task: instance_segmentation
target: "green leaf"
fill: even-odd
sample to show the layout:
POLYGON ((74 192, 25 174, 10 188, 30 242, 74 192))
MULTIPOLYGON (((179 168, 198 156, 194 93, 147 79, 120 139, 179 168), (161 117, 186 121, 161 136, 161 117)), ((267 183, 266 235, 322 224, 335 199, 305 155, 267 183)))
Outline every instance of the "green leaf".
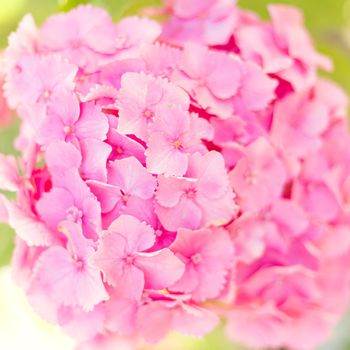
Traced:
POLYGON ((3 129, 0 129, 0 153, 9 154, 17 154, 16 150, 14 149, 13 144, 15 139, 18 134, 19 126, 19 121, 17 120, 13 122, 10 125, 3 129))
POLYGON ((15 235, 13 230, 8 226, 4 224, 0 224, 0 267, 7 265, 11 260, 12 255, 14 247, 14 237, 15 235))
POLYGON ((162 0, 92 0, 91 3, 95 5, 105 7, 112 16, 114 20, 119 20, 125 16, 137 15, 142 14, 142 10, 148 7, 153 7, 162 5, 162 0))
POLYGON ((68 11, 77 6, 81 4, 85 4, 91 2, 87 0, 58 0, 59 9, 64 12, 68 11))

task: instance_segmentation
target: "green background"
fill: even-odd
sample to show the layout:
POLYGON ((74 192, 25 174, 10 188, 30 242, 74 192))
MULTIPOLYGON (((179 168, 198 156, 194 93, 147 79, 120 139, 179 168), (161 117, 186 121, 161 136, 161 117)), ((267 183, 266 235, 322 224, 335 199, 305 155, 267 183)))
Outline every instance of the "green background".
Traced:
MULTIPOLYGON (((306 24, 311 32, 319 51, 330 56, 333 60, 335 69, 329 75, 335 80, 350 94, 350 0, 281 0, 275 2, 296 5, 304 11, 306 24)), ((159 4, 161 0, 94 0, 90 1, 68 0, 0 0, 0 50, 6 46, 8 34, 16 28, 18 22, 23 15, 29 12, 33 14, 38 24, 42 23, 47 16, 58 11, 65 11, 79 3, 87 2, 106 7, 116 20, 124 15, 134 14, 147 5, 159 4)), ((9 263, 13 246, 13 232, 4 225, 0 225, 0 267, 9 263)), ((324 346, 321 350, 341 350, 350 349, 350 323, 345 320, 340 327, 334 340, 324 346)), ((233 349, 232 344, 225 343, 220 333, 216 332, 203 341, 194 341, 190 348, 201 350, 224 350, 233 349)), ((0 132, 0 152, 7 153, 14 153, 11 145, 17 131, 17 124, 16 122, 0 132)), ((263 18, 267 18, 266 5, 272 1, 262 0, 240 0, 240 6, 257 11, 263 18)))

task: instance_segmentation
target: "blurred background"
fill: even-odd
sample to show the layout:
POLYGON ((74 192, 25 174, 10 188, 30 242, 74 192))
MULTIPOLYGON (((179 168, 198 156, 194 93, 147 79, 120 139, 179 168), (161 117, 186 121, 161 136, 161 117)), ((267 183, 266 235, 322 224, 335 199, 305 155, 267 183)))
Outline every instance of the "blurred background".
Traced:
MULTIPOLYGON (((0 224, 0 339, 1 343, 0 348, 6 350, 18 350, 24 347, 28 350, 72 350, 72 344, 70 340, 62 335, 59 330, 41 321, 32 311, 28 305, 22 292, 15 287, 11 279, 9 266, 13 248, 13 232, 8 227, 0 224)), ((327 75, 338 82, 350 96, 350 0, 239 0, 240 6, 257 11, 263 18, 267 18, 266 4, 273 2, 284 3, 298 6, 304 11, 306 23, 315 41, 318 50, 332 58, 335 68, 333 72, 327 75)), ((141 8, 159 4, 162 0, 94 0, 90 1, 78 0, 0 0, 0 52, 6 45, 8 36, 16 27, 19 20, 27 13, 32 13, 38 24, 42 24, 46 17, 58 11, 66 11, 80 3, 88 2, 107 8, 116 20, 122 16, 137 13, 141 8)), ((242 348, 226 342, 219 330, 204 340, 192 340, 173 335, 156 349, 164 350, 242 350, 242 348)), ((331 340, 322 346, 319 350, 350 350, 350 315, 339 326, 331 340)), ((11 124, 0 131, 0 153, 15 153, 11 145, 16 134, 18 126, 15 119, 11 124)))

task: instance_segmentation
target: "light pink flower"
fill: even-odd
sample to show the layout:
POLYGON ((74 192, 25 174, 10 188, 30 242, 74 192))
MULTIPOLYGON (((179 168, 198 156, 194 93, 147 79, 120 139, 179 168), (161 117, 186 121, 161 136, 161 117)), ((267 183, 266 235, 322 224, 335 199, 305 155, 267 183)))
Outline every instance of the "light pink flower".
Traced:
POLYGON ((10 106, 14 108, 24 106, 30 116, 36 113, 40 115, 33 116, 34 120, 31 120, 33 126, 37 126, 45 115, 45 111, 48 104, 61 90, 67 90, 72 92, 75 84, 74 82, 77 72, 77 67, 65 61, 62 57, 50 56, 27 55, 19 58, 15 66, 10 70, 5 87, 5 92, 6 96, 11 96, 10 100, 11 102, 10 106), (15 99, 16 96, 22 96, 19 98, 15 99))
POLYGON ((316 70, 318 67, 330 70, 332 65, 329 59, 317 53, 308 34, 305 29, 303 23, 303 17, 300 11, 292 6, 280 5, 270 5, 268 8, 272 19, 272 23, 266 24, 257 19, 246 22, 236 28, 235 33, 236 42, 242 56, 246 59, 252 60, 262 66, 265 72, 277 75, 283 80, 289 82, 296 90, 302 90, 306 86, 310 86, 315 82, 316 74, 316 70))
POLYGON ((109 226, 112 221, 122 213, 127 214, 133 211, 135 207, 142 206, 145 201, 153 197, 156 185, 156 180, 147 171, 136 158, 132 157, 122 159, 109 163, 108 172, 108 184, 96 181, 89 180, 88 184, 92 191, 97 197, 101 205, 102 213, 107 214, 104 218, 104 227, 109 226))
POLYGON ((333 122, 340 120, 346 115, 347 101, 341 90, 336 86, 325 80, 319 80, 313 88, 297 93, 291 94, 277 103, 275 107, 274 112, 271 130, 271 136, 272 142, 290 156, 294 157, 303 158, 312 152, 317 152, 322 147, 323 141, 323 135, 333 122), (334 100, 329 99, 329 95, 333 96, 334 100))
POLYGON ((276 84, 273 80, 264 75, 260 68, 250 62, 245 63, 236 55, 226 53, 213 50, 208 50, 208 48, 194 43, 188 43, 185 46, 178 64, 178 70, 174 72, 172 79, 178 84, 185 89, 201 108, 212 114, 217 114, 223 119, 228 118, 243 104, 246 110, 258 111, 264 108, 274 98, 274 91, 276 84))
POLYGON ((42 52, 56 53, 67 57, 69 61, 84 69, 93 70, 98 66, 98 61, 103 58, 103 55, 110 55, 115 54, 118 48, 116 40, 117 34, 117 29, 107 12, 101 9, 88 5, 80 6, 66 14, 59 14, 51 17, 45 22, 40 31, 39 38, 39 47, 42 52), (58 32, 62 34, 57 38, 58 32))
POLYGON ((116 42, 120 51, 118 55, 119 58, 132 58, 139 53, 140 47, 144 44, 148 44, 152 43, 157 40, 161 33, 162 29, 159 23, 155 21, 148 18, 142 18, 134 16, 132 17, 127 17, 121 20, 117 25, 117 33, 116 42))
POLYGON ((175 242, 171 245, 171 249, 186 265, 186 270, 180 280, 170 287, 170 290, 174 292, 181 292, 185 294, 190 294, 194 300, 199 302, 217 297, 225 286, 229 278, 228 273, 231 269, 233 265, 234 255, 233 245, 227 232, 221 229, 204 229, 196 231, 192 231, 185 229, 180 229, 175 242))
POLYGON ((79 225, 71 222, 63 222, 59 228, 68 238, 68 249, 60 246, 53 246, 47 249, 39 258, 36 264, 31 288, 41 288, 55 302, 67 306, 79 306, 86 311, 91 311, 96 304, 108 299, 108 294, 104 287, 101 276, 100 271, 89 263, 88 259, 94 252, 93 244, 84 237, 79 225))
POLYGON ((347 309, 350 298, 350 274, 344 266, 350 266, 350 141, 347 116, 348 104, 346 93, 326 79, 317 79, 317 68, 329 68, 329 61, 316 52, 304 27, 301 13, 292 7, 272 5, 268 8, 273 21, 264 22, 253 13, 238 8, 234 0, 167 0, 163 9, 153 9, 143 14, 166 15, 159 23, 148 18, 128 17, 115 24, 106 11, 89 5, 80 6, 67 13, 52 16, 38 29, 30 15, 26 16, 10 39, 0 64, 0 85, 4 84, 6 102, 20 117, 20 134, 15 143, 19 157, 0 156, 0 189, 17 194, 14 201, 0 194, 0 221, 8 224, 16 231, 17 245, 13 261, 14 277, 27 294, 30 304, 41 317, 58 326, 77 341, 77 350, 108 349, 133 350, 142 342, 157 343, 173 330, 200 338, 218 326, 219 316, 226 323, 229 337, 249 347, 314 349, 324 340, 347 309))
POLYGON ((68 220, 83 226, 83 234, 88 238, 97 239, 101 223, 100 211, 101 213, 100 205, 85 183, 80 177, 77 169, 72 168, 64 172, 64 179, 57 186, 52 188, 49 192, 45 193, 37 203, 36 208, 40 217, 50 229, 57 230, 61 221, 68 220))
POLYGON ((145 62, 146 70, 157 76, 170 78, 178 63, 181 53, 179 49, 163 44, 157 42, 149 45, 144 45, 141 49, 141 56, 144 62, 145 62))
POLYGON ((212 136, 212 129, 206 120, 177 108, 159 107, 156 115, 154 119, 154 124, 147 144, 146 157, 146 162, 148 170, 154 174, 163 174, 167 176, 181 176, 185 174, 187 170, 189 157, 191 153, 199 152, 203 154, 207 151, 204 145, 201 143, 202 139, 210 139, 212 136))
POLYGON ((202 1, 196 0, 189 3, 183 0, 168 0, 166 9, 170 12, 171 16, 164 26, 162 38, 167 41, 178 45, 182 45, 186 42, 191 41, 196 42, 210 46, 215 45, 223 45, 227 44, 237 23, 237 10, 235 4, 236 0, 204 0, 202 1))
POLYGON ((151 227, 131 216, 123 215, 113 222, 101 238, 97 252, 92 258, 93 264, 102 270, 106 281, 121 290, 123 295, 130 298, 140 298, 144 288, 151 289, 163 289, 169 286, 179 279, 183 273, 184 269, 183 263, 168 249, 164 249, 160 251, 151 253, 144 252, 153 246, 155 239, 155 234, 151 227))
POLYGON ((112 147, 112 151, 108 160, 112 161, 121 159, 133 156, 137 159, 143 164, 145 163, 145 148, 142 144, 131 138, 125 135, 118 133, 117 128, 111 127, 109 131, 107 136, 108 142, 112 147))
POLYGON ((165 298, 148 303, 141 307, 137 315, 137 325, 140 330, 140 333, 146 341, 152 344, 159 342, 163 338, 170 332, 174 330, 185 334, 200 337, 209 332, 216 327, 219 321, 218 317, 210 311, 195 304, 190 302, 188 297, 184 296, 168 295, 165 298))
POLYGON ((278 154, 275 149, 271 146, 267 140, 263 138, 259 138, 246 148, 246 154, 240 159, 235 167, 230 173, 230 182, 234 191, 238 196, 237 200, 240 206, 245 210, 256 211, 262 209, 275 201, 282 193, 287 180, 287 170, 281 159, 279 159, 278 154))
POLYGON ((226 223, 236 215, 237 211, 236 205, 234 201, 234 194, 230 188, 222 156, 219 153, 212 151, 203 156, 198 153, 191 156, 188 170, 184 178, 167 177, 161 176, 158 177, 159 185, 156 195, 157 202, 156 207, 156 212, 163 226, 170 231, 175 231, 182 227, 192 229, 196 229, 203 226, 216 225, 218 226, 226 223))
POLYGON ((1 220, 5 222, 15 230, 17 235, 29 246, 49 246, 58 240, 53 233, 37 216, 33 211, 30 195, 29 195, 25 192, 20 194, 18 203, 12 202, 6 197, 2 195, 0 197, 1 220))
POLYGON ((66 170, 73 168, 79 169, 81 177, 101 181, 105 181, 107 178, 107 168, 106 170, 107 159, 111 151, 111 146, 103 142, 96 139, 84 139, 78 144, 79 148, 76 147, 71 143, 63 141, 57 141, 50 143, 45 152, 45 158, 46 162, 55 184, 59 184, 66 170))
POLYGON ((79 106, 79 101, 72 93, 66 90, 62 90, 51 102, 48 107, 47 116, 41 124, 38 133, 38 143, 45 145, 47 145, 51 142, 61 140, 73 142, 77 140, 90 139, 105 140, 108 129, 108 121, 105 115, 101 112, 99 108, 91 103, 86 103, 79 106))
POLYGON ((57 316, 57 320, 59 325, 68 336, 73 337, 79 342, 82 342, 91 340, 102 332, 103 332, 105 319, 105 309, 104 305, 105 301, 102 302, 104 303, 100 303, 91 310, 87 311, 80 307, 62 306, 58 309, 57 316))
POLYGON ((153 123, 153 119, 159 106, 163 105, 178 106, 183 109, 187 109, 189 105, 189 99, 187 95, 183 90, 164 79, 156 78, 151 75, 132 73, 127 73, 122 76, 121 87, 117 104, 119 111, 119 116, 118 131, 122 134, 133 134, 143 140, 147 140, 149 133, 149 126, 153 123))
MULTIPOLYGON (((12 70, 16 65, 18 61, 24 56, 28 55, 32 55, 36 53, 37 49, 38 29, 35 23, 33 16, 30 14, 26 14, 19 23, 16 31, 10 34, 8 41, 8 46, 4 52, 3 58, 3 62, 4 72, 7 79, 11 74, 12 70)), ((11 108, 15 108, 18 102, 18 97, 9 95, 6 96, 8 104, 11 108)))

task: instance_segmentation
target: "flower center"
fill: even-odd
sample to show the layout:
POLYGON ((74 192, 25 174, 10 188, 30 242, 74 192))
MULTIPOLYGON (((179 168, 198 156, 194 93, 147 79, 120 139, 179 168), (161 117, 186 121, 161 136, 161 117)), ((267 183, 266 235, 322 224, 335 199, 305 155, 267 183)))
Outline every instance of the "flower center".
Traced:
POLYGON ((200 253, 197 253, 191 256, 191 261, 194 262, 192 263, 196 265, 202 262, 202 257, 200 253))
POLYGON ((190 188, 185 191, 185 196, 186 194, 187 198, 192 199, 196 197, 196 192, 197 192, 195 188, 190 188))
POLYGON ((122 155, 124 152, 124 151, 123 147, 119 146, 118 145, 115 149, 115 150, 118 155, 122 155))
POLYGON ((83 215, 82 211, 77 208, 78 207, 72 206, 66 210, 66 218, 71 221, 81 224, 82 223, 82 219, 83 215))
POLYGON ((121 190, 120 191, 121 195, 121 199, 124 203, 125 204, 127 203, 129 199, 129 195, 125 193, 121 190))
POLYGON ((145 109, 143 113, 143 117, 145 118, 147 122, 151 121, 153 119, 154 113, 149 109, 145 109))
POLYGON ((40 97, 41 97, 40 99, 45 102, 46 102, 50 99, 52 92, 48 89, 47 89, 43 91, 40 97))
POLYGON ((124 258, 126 259, 124 259, 126 264, 128 265, 132 265, 134 263, 135 259, 135 257, 131 255, 129 255, 124 258))
POLYGON ((73 131, 73 127, 68 125, 67 125, 65 126, 64 126, 63 130, 66 135, 68 135, 72 133, 73 131))
POLYGON ((257 182, 257 174, 255 172, 251 171, 247 171, 244 175, 244 178, 247 183, 251 185, 255 185, 257 182))
POLYGON ((173 146, 174 148, 179 150, 182 149, 182 142, 178 139, 173 142, 173 146))
POLYGON ((79 271, 83 270, 84 266, 84 261, 78 258, 75 262, 76 267, 79 271))

